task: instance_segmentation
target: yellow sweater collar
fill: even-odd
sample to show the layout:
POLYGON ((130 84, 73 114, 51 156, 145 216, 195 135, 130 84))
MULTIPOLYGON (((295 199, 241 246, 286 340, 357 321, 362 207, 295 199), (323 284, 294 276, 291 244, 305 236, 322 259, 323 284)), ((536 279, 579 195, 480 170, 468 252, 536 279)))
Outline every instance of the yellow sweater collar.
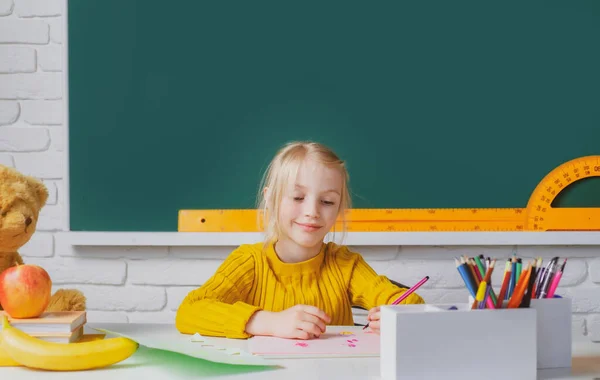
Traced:
POLYGON ((322 243, 321 249, 318 254, 314 257, 305 261, 294 263, 288 263, 281 261, 274 248, 274 243, 269 243, 266 248, 266 254, 271 267, 277 275, 284 276, 289 276, 318 272, 323 262, 326 248, 326 244, 322 243))

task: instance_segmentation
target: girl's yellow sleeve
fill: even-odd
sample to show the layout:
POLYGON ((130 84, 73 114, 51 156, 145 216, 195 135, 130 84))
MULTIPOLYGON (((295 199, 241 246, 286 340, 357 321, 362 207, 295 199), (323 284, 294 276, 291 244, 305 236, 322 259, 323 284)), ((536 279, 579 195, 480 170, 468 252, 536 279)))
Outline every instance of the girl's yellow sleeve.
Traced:
MULTIPOLYGON (((379 306, 392 304, 399 296, 409 289, 404 288, 400 288, 393 284, 386 276, 378 275, 372 267, 358 254, 353 254, 354 263, 349 283, 349 292, 352 304, 368 310, 374 307, 379 306)), ((417 294, 418 291, 413 293, 404 300, 401 304, 421 304, 425 303, 422 297, 417 294)))
POLYGON ((254 256, 240 247, 228 256, 210 279, 200 287, 187 294, 177 311, 175 324, 177 329, 182 333, 191 334, 197 333, 208 336, 217 336, 231 338, 247 338, 251 336, 245 332, 246 324, 253 314, 261 308, 245 302, 254 280, 254 256))

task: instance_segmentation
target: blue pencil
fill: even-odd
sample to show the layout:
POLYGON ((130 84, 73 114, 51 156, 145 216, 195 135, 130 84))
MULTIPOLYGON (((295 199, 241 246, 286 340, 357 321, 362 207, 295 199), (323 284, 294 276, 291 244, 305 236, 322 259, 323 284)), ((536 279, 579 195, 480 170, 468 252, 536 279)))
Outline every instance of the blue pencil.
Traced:
POLYGON ((511 275, 511 279, 510 281, 506 299, 509 299, 512 295, 514 288, 516 284, 516 272, 517 262, 516 257, 513 256, 512 260, 512 264, 511 271, 512 269, 511 275))
POLYGON ((460 263, 457 258, 455 258, 455 262, 457 269, 459 272, 463 280, 469 291, 473 297, 474 299, 476 296, 476 288, 474 279, 472 277, 470 270, 467 268, 465 263, 460 263))

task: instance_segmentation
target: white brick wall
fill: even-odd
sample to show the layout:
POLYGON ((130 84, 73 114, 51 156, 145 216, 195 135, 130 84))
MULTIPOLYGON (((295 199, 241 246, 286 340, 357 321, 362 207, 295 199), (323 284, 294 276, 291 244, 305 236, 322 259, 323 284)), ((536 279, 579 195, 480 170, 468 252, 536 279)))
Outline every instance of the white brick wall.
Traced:
POLYGON ((0 16, 5 16, 11 14, 13 10, 13 0, 0 0, 0 16))
MULTIPOLYGON (((0 0, 0 163, 15 167, 25 173, 43 179, 50 191, 49 204, 43 210, 36 235, 21 251, 27 262, 40 264, 47 268, 55 283, 55 288, 73 287, 82 290, 88 298, 89 320, 93 322, 149 322, 172 323, 178 305, 188 292, 206 280, 234 247, 80 247, 76 249, 66 244, 54 232, 62 229, 64 144, 62 77, 63 0, 0 0)), ((377 271, 403 283, 412 284, 426 272, 432 278, 420 292, 428 302, 464 302, 467 295, 451 258, 462 254, 475 255, 482 253, 500 259, 507 258, 515 249, 520 256, 529 257, 541 255, 545 258, 556 256, 569 257, 568 267, 558 292, 573 297, 574 307, 573 332, 600 342, 600 247, 373 247, 358 248, 377 271)), ((500 282, 501 271, 496 271, 493 282, 500 282)))
MULTIPOLYGON (((9 125, 14 123, 17 119, 19 117, 20 109, 19 103, 15 101, 10 101, 0 100, 0 125, 9 125)), ((4 60, 4 59, 0 54, 0 60, 4 60)))
POLYGON ((36 71, 36 50, 33 48, 21 46, 0 46, 0 72, 5 73, 31 73, 36 71))

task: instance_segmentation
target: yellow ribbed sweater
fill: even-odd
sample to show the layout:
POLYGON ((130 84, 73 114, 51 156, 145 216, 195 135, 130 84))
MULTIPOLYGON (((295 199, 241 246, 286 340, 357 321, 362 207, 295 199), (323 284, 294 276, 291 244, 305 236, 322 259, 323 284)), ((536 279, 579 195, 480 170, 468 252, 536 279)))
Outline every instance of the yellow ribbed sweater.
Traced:
MULTIPOLYGON (((330 325, 354 325, 351 306, 359 306, 368 310, 373 307, 391 303, 406 290, 394 286, 387 277, 378 275, 364 260, 360 254, 351 251, 345 246, 332 243, 323 244, 319 254, 313 258, 299 263, 285 263, 280 260, 271 243, 264 248, 262 243, 240 245, 228 256, 210 279, 200 287, 188 293, 178 309, 176 316, 176 327, 181 333, 234 338, 247 338, 251 336, 244 330, 248 321, 257 310, 281 311, 298 304, 312 305, 324 310, 332 319, 330 325)), ((425 303, 419 295, 413 293, 402 303, 425 303)))

